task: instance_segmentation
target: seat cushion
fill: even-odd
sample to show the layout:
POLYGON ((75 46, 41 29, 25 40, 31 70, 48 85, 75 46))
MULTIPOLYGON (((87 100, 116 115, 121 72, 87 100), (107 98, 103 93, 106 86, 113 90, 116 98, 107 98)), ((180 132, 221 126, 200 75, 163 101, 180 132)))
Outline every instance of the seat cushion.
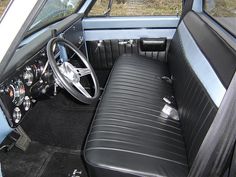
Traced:
POLYGON ((109 176, 154 176, 183 177, 188 175, 188 169, 186 151, 184 142, 181 130, 181 126, 179 122, 163 115, 162 110, 165 104, 163 100, 164 97, 173 95, 172 86, 160 78, 163 76, 169 76, 167 65, 164 63, 144 57, 131 55, 124 55, 118 59, 113 69, 103 96, 96 113, 85 145, 84 156, 90 176, 100 176, 104 177, 109 176))

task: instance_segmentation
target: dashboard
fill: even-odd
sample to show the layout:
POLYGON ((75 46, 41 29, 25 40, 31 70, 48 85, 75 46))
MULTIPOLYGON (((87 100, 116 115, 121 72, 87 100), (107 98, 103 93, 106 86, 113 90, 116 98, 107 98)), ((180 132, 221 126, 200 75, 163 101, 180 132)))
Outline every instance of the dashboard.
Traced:
MULTIPOLYGON (((59 22, 45 29, 37 34, 31 36, 27 39, 22 42, 23 44, 16 52, 12 59, 10 60, 8 65, 4 69, 1 74, 0 91, 0 106, 5 116, 10 127, 13 128, 17 127, 23 120, 27 115, 31 109, 35 106, 36 102, 42 99, 47 98, 54 95, 55 82, 54 77, 52 71, 48 66, 48 62, 46 48, 47 43, 52 37, 52 30, 56 30, 58 35, 62 35, 66 39, 73 43, 85 53, 85 45, 83 35, 82 22, 82 18, 83 14, 74 14, 59 22)), ((0 128, 0 134, 2 133, 0 128)))
POLYGON ((8 122, 11 127, 15 127, 20 124, 23 119, 28 112, 33 107, 37 100, 40 95, 45 94, 50 86, 53 75, 47 68, 47 62, 46 51, 43 49, 31 58, 21 67, 16 70, 11 76, 0 85, 0 97, 3 103, 2 107, 4 107, 5 113, 7 110, 7 115, 8 122))

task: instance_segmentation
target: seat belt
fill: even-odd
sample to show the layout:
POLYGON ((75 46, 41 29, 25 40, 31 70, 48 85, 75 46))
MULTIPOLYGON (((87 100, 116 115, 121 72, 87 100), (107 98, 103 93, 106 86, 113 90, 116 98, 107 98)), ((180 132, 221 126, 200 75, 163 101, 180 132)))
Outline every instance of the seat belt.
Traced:
POLYGON ((226 165, 228 160, 232 154, 236 138, 236 73, 235 73, 229 87, 226 92, 218 111, 205 137, 191 168, 188 177, 218 177, 222 176, 226 165))

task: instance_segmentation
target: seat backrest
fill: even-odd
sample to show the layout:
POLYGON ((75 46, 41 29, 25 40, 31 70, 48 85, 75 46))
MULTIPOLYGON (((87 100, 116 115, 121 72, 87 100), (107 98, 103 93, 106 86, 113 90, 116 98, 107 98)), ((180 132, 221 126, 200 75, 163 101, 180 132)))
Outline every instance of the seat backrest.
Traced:
POLYGON ((236 69, 236 52, 207 24, 199 16, 193 12, 189 12, 184 18, 180 24, 170 46, 168 57, 168 62, 174 82, 175 97, 177 103, 184 136, 186 145, 189 164, 191 166, 209 128, 214 118, 235 71, 236 69))

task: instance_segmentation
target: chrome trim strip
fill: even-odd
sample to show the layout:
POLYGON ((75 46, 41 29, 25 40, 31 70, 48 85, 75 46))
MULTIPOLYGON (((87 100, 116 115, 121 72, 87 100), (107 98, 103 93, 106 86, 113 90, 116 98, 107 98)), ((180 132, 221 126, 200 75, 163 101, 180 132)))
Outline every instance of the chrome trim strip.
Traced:
POLYGON ((105 40, 125 39, 140 39, 141 37, 156 38, 163 37, 167 37, 168 39, 172 39, 174 34, 176 30, 174 29, 133 29, 131 30, 87 30, 84 32, 84 36, 86 41, 105 40))
POLYGON ((146 17, 104 17, 106 18, 99 17, 95 17, 85 18, 83 21, 83 27, 85 30, 88 29, 112 29, 123 28, 121 29, 130 28, 177 28, 179 21, 179 17, 175 16, 150 16, 146 17))
POLYGON ((202 12, 203 10, 203 1, 201 0, 194 0, 193 3, 192 10, 196 12, 202 12))
POLYGON ((86 0, 85 2, 78 12, 79 13, 85 13, 85 12, 90 4, 94 1, 92 0, 86 0))
POLYGON ((225 88, 218 77, 206 58, 197 45, 194 40, 192 36, 183 22, 179 25, 178 33, 180 37, 181 41, 185 54, 186 57, 190 65, 197 76, 207 91, 209 95, 218 108, 219 107, 224 96, 226 92, 225 88))

